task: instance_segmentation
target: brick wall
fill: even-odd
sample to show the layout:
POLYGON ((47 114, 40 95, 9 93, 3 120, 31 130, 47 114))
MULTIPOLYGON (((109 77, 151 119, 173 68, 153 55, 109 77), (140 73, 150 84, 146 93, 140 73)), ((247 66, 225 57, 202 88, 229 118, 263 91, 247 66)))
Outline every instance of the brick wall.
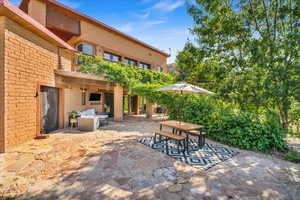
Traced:
POLYGON ((55 87, 55 76, 53 70, 58 68, 59 63, 58 54, 58 48, 54 45, 50 43, 11 20, 5 17, 5 41, 4 56, 5 64, 4 69, 5 103, 4 126, 6 150, 18 144, 23 143, 34 138, 36 135, 37 124, 39 120, 37 115, 38 109, 37 105, 38 99, 36 95, 38 84, 55 87))
POLYGON ((4 152, 4 146, 5 142, 4 133, 4 95, 4 22, 5 18, 0 16, 0 152, 4 152))

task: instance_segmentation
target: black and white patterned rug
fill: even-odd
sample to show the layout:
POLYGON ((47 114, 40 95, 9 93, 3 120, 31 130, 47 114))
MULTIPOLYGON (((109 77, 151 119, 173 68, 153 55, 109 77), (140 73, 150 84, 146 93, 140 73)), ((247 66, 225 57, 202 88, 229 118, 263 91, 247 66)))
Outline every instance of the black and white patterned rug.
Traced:
MULTIPOLYGON (((189 153, 183 152, 178 153, 177 148, 177 144, 172 140, 168 140, 168 152, 171 157, 177 160, 181 161, 194 167, 199 168, 206 170, 212 167, 217 164, 225 161, 234 156, 238 154, 238 152, 231 150, 221 146, 206 143, 202 149, 199 149, 197 143, 197 139, 189 138, 189 153)), ((140 138, 137 141, 162 153, 166 154, 166 149, 165 142, 158 142, 154 145, 154 137, 152 136, 140 138)))

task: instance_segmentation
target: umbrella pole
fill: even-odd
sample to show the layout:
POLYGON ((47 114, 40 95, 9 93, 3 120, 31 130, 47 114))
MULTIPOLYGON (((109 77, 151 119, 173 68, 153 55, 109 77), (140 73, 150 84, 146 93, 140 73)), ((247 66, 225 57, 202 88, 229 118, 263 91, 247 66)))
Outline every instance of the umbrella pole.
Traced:
POLYGON ((184 101, 183 96, 183 92, 181 89, 181 100, 180 113, 180 122, 184 121, 183 120, 183 116, 182 118, 183 113, 182 110, 183 112, 183 107, 184 101))

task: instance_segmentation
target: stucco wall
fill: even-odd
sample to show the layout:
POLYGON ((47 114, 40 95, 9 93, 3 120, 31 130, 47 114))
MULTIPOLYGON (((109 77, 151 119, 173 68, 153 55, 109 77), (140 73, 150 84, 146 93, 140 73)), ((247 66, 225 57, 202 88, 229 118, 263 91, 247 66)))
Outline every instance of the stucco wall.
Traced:
POLYGON ((5 47, 4 52, 5 66, 4 80, 5 92, 5 102, 4 129, 6 138, 5 139, 6 148, 9 148, 32 139, 35 137, 38 131, 39 119, 38 113, 39 113, 38 101, 39 97, 36 97, 38 89, 38 84, 42 85, 55 87, 55 78, 54 69, 57 69, 59 65, 58 50, 55 46, 13 21, 5 17, 5 47))
POLYGON ((134 59, 153 65, 152 67, 161 66, 164 68, 164 71, 167 71, 167 57, 166 57, 159 53, 143 46, 137 43, 123 37, 118 34, 87 22, 82 20, 81 21, 81 36, 72 41, 73 46, 80 41, 87 41, 100 46, 97 49, 97 55, 103 55, 103 51, 107 48, 107 51, 111 50, 115 53, 121 54, 121 56, 128 57, 134 59))
POLYGON ((65 95, 64 106, 65 114, 64 119, 65 117, 65 127, 67 127, 69 122, 68 123, 69 113, 74 110, 79 111, 83 111, 89 109, 96 109, 97 112, 104 112, 103 107, 105 95, 104 96, 105 90, 107 88, 96 86, 86 86, 78 84, 66 84, 65 87, 64 91, 65 95), (90 93, 98 93, 100 88, 101 97, 101 101, 96 104, 94 103, 96 102, 89 102, 89 99, 90 93), (82 105, 82 92, 81 88, 85 88, 87 89, 86 94, 86 105, 82 105))
MULTIPOLYGON (((60 11, 67 13, 75 19, 81 19, 80 23, 81 31, 81 35, 78 37, 74 37, 68 42, 75 47, 78 43, 83 41, 93 43, 96 47, 96 54, 99 56, 103 56, 103 52, 106 51, 117 54, 123 57, 128 57, 137 61, 146 63, 151 65, 152 69, 156 70, 156 67, 159 66, 163 67, 164 72, 168 72, 167 61, 167 57, 151 49, 144 46, 137 42, 131 40, 115 32, 94 24, 90 22, 79 17, 75 17, 74 14, 71 14, 67 11, 60 11)), ((46 13, 47 7, 51 9, 51 5, 47 5, 40 0, 30 0, 28 7, 28 14, 35 19, 45 26, 46 22, 46 13)), ((71 30, 65 30, 68 32, 71 30)))
POLYGON ((37 0, 31 0, 29 1, 28 10, 28 14, 37 21, 43 25, 47 24, 46 23, 46 7, 45 3, 42 2, 37 0))

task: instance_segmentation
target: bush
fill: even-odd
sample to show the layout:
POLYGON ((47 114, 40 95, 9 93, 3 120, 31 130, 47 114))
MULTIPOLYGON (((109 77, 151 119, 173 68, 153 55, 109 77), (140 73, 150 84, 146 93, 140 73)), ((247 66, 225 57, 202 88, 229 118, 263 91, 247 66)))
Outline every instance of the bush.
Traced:
MULTIPOLYGON (((260 119, 257 115, 240 111, 237 111, 232 107, 225 105, 210 97, 192 95, 188 96, 185 96, 184 101, 183 115, 178 117, 177 112, 178 106, 171 107, 170 114, 170 119, 182 119, 187 122, 204 125, 208 133, 208 137, 217 141, 244 149, 262 151, 270 151, 275 150, 282 151, 286 150, 286 144, 284 138, 285 137, 283 128, 281 127, 279 119, 272 115, 269 116, 264 119, 260 119)), ((179 97, 172 99, 173 103, 179 105, 181 101, 179 97)))

